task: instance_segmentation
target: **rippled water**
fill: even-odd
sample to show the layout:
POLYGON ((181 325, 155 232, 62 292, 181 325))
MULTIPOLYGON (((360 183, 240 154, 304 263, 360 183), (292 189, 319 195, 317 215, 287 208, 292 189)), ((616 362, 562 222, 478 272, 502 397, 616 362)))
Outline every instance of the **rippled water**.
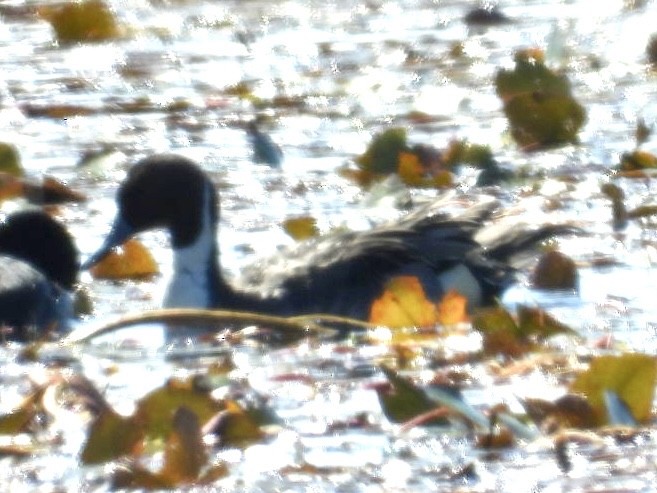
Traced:
MULTIPOLYGON (((547 296, 519 288, 509 299, 537 302, 593 340, 610 333, 633 348, 656 351, 655 231, 651 225, 634 224, 622 235, 612 236, 609 205, 598 190, 621 153, 634 148, 634 129, 640 116, 650 125, 657 121, 656 76, 646 64, 645 47, 655 28, 657 5, 653 0, 632 9, 621 1, 501 1, 500 6, 514 23, 485 29, 468 27, 462 19, 472 1, 378 0, 356 4, 343 1, 155 1, 111 1, 126 31, 126 39, 109 44, 58 46, 48 23, 29 13, 38 2, 2 2, 0 30, 0 139, 16 145, 31 176, 52 175, 89 194, 87 204, 61 206, 60 212, 85 255, 97 247, 114 213, 113 194, 129 163, 152 152, 170 150, 195 158, 216 177, 222 192, 221 248, 223 265, 234 274, 255 255, 273 253, 279 245, 291 243, 279 226, 284 218, 304 213, 316 217, 323 232, 338 226, 361 227, 399 212, 340 177, 335 171, 364 150, 372 135, 391 125, 408 127, 410 141, 443 147, 454 137, 490 145, 499 162, 550 176, 573 175, 576 182, 547 181, 538 197, 525 194, 535 182, 496 192, 508 207, 527 209, 521 218, 578 221, 593 236, 564 242, 563 249, 582 261, 594 255, 617 259, 620 265, 582 271, 579 296, 547 296), (566 69, 577 98, 588 110, 588 123, 580 134, 581 145, 529 154, 519 151, 505 132, 506 122, 492 82, 498 68, 511 66, 514 49, 532 46, 545 48, 549 62, 566 69), (267 130, 283 150, 286 159, 280 170, 254 164, 242 124, 257 115, 268 116, 267 130), (85 154, 103 149, 115 151, 116 164, 91 169, 77 166, 85 154), (230 87, 246 82, 258 104, 236 97, 230 87), (62 117, 44 115, 44 110, 76 106, 87 111, 62 117), (420 111, 433 117, 417 124, 411 112, 420 111), (455 44, 462 43, 463 56, 452 55, 455 44)), ((317 450, 334 465, 356 464, 356 471, 308 484, 279 476, 272 484, 276 465, 260 466, 259 455, 272 453, 256 448, 234 463, 240 474, 234 489, 312 491, 450 491, 456 484, 445 480, 444 470, 458 466, 458 457, 472 453, 462 442, 428 434, 413 443, 387 436, 338 436, 332 444, 308 434, 301 440, 310 457, 317 450), (416 461, 398 462, 399 450, 410 450, 416 461)), ((96 319, 158 305, 171 260, 162 233, 143 235, 161 264, 164 275, 149 283, 110 284, 83 279, 96 300, 96 319)), ((581 478, 562 479, 553 462, 541 464, 541 455, 511 457, 513 469, 490 462, 480 476, 481 491, 526 491, 528 475, 539 491, 563 491, 592 486, 581 478)), ((334 398, 346 415, 354 406, 337 398, 348 383, 326 381, 327 392, 303 405, 305 388, 287 388, 298 416, 288 418, 303 432, 310 424, 299 417, 314 415, 334 398)), ((39 472, 37 483, 77 488, 83 482, 75 472, 75 459, 62 455, 63 475, 37 459, 22 468, 39 472)), ((131 372, 162 367, 158 360, 123 369, 112 381, 109 392, 125 399, 144 393, 129 386, 131 372)), ((621 182, 631 206, 651 201, 655 186, 651 180, 621 182)), ((283 461, 296 453, 297 439, 283 433, 276 441, 283 461)), ((376 409, 373 392, 364 392, 357 406, 376 409)), ((627 489, 647 489, 652 475, 645 482, 628 477, 627 489)), ((465 172, 458 193, 475 193, 465 172)), ((154 381, 142 381, 146 388, 160 383, 161 373, 145 371, 154 381)), ((252 377, 268 373, 266 357, 252 377)), ((655 152, 654 138, 643 147, 655 152)))

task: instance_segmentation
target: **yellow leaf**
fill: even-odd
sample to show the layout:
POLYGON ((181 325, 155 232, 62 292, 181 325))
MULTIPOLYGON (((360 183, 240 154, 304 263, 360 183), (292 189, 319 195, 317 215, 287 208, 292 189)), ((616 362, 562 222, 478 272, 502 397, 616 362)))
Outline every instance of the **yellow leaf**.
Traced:
POLYGON ((317 236, 319 232, 317 227, 315 218, 308 216, 303 216, 305 217, 290 218, 284 221, 283 227, 286 233, 294 239, 300 241, 315 237, 317 236))
POLYGON ((438 319, 442 325, 452 325, 468 321, 469 319, 467 312, 467 298, 466 298, 455 290, 450 290, 444 295, 437 308, 438 312, 438 319))
POLYGON ((382 295, 372 303, 369 320, 371 323, 395 328, 412 327, 424 327, 434 325, 438 322, 438 317, 436 305, 427 299, 421 284, 415 276, 400 276, 389 280, 382 295))
POLYGON ((95 279, 131 279, 147 277, 158 273, 158 267, 149 251, 137 240, 132 239, 121 245, 123 246, 111 252, 101 261, 89 270, 95 279))
POLYGON ((604 400, 604 391, 612 391, 628 406, 637 421, 644 423, 650 418, 657 375, 657 358, 649 355, 636 353, 628 353, 617 356, 611 355, 597 357, 591 360, 588 370, 578 375, 570 387, 571 392, 584 394, 594 410, 598 425, 603 425, 608 422, 604 400))

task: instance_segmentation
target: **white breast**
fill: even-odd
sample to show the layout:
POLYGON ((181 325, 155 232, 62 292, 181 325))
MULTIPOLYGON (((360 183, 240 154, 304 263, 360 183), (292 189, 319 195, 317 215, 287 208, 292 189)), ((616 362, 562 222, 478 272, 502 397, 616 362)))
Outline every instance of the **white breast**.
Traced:
POLYGON ((174 249, 174 256, 173 275, 164 297, 163 304, 164 308, 210 308, 211 295, 208 276, 209 270, 215 250, 215 239, 211 219, 209 194, 206 189, 204 193, 204 209, 201 231, 194 243, 186 247, 174 249))

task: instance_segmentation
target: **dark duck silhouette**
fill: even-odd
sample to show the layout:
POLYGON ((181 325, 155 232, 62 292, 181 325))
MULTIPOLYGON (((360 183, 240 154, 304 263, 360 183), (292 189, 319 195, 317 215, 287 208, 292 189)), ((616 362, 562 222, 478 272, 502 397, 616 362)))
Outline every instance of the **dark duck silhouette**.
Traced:
POLYGON ((253 160, 257 163, 262 163, 277 168, 281 166, 283 161, 283 154, 281 148, 273 141, 271 137, 259 129, 257 122, 255 120, 248 123, 246 129, 248 138, 251 144, 253 151, 253 160))
POLYGON ((475 237, 495 207, 490 203, 475 206, 452 220, 439 212, 440 202, 420 209, 398 221, 363 232, 349 232, 330 235, 303 243, 247 270, 239 281, 240 287, 232 287, 221 273, 217 240, 218 196, 211 180, 195 163, 183 157, 167 154, 148 157, 135 164, 129 171, 117 194, 118 212, 110 232, 101 248, 85 262, 84 269, 94 265, 112 249, 137 233, 161 227, 168 231, 174 252, 173 277, 165 296, 164 307, 222 308, 285 315, 324 313, 367 319, 372 301, 381 295, 387 280, 397 275, 413 275, 419 278, 428 296, 436 300, 449 289, 456 289, 468 297, 469 307, 491 303, 514 281, 515 268, 507 262, 516 254, 522 253, 540 241, 554 235, 573 233, 575 228, 565 225, 547 225, 526 232, 516 228, 484 244, 477 243, 475 237))
POLYGON ((79 269, 78 251, 66 228, 41 210, 29 210, 8 215, 0 225, 0 323, 4 328, 2 338, 10 340, 24 341, 39 338, 49 331, 66 329, 73 316, 73 306, 70 292, 76 282, 79 269))

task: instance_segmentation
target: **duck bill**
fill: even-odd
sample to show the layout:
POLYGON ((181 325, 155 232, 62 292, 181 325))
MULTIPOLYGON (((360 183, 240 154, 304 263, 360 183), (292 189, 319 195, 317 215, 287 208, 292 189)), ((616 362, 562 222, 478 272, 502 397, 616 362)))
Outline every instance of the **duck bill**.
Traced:
POLYGON ((122 217, 117 217, 113 225, 109 234, 100 248, 83 262, 81 269, 86 270, 92 267, 99 262, 114 248, 121 245, 136 233, 135 229, 127 223, 122 217))

